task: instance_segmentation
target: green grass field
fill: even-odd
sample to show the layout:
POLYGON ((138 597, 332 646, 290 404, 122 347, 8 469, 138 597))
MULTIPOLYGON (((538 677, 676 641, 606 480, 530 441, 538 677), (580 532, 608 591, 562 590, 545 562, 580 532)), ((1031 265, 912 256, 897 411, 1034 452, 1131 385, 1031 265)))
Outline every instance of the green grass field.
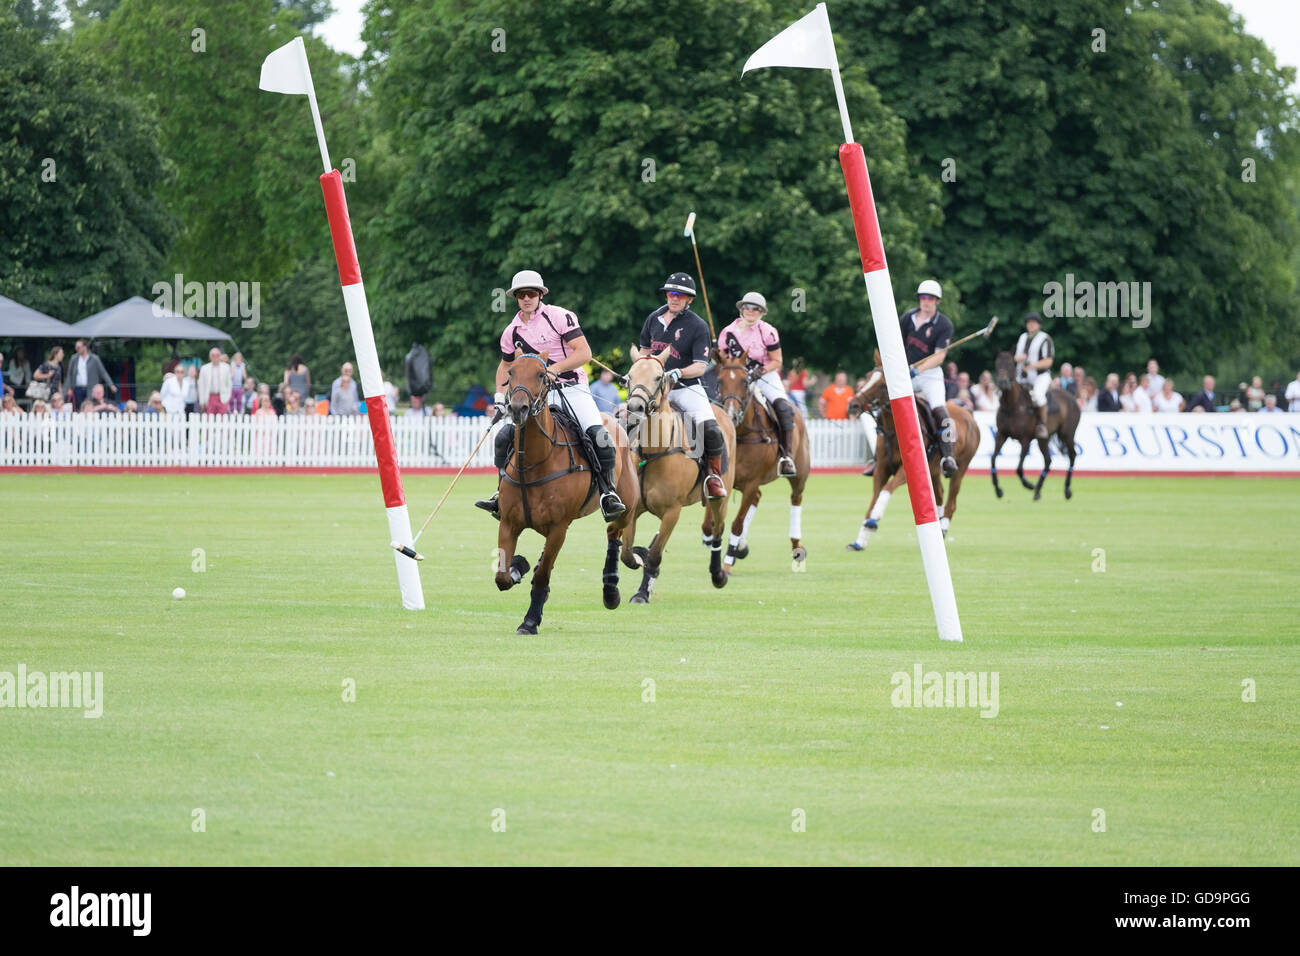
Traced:
MULTIPOLYGON (((599 603, 603 529, 593 517, 576 525, 558 562, 541 634, 515 636, 528 602, 526 586, 501 595, 490 580, 496 524, 469 503, 489 489, 489 478, 464 478, 421 543, 427 612, 402 612, 375 476, 0 476, 0 671, 103 671, 103 717, 68 709, 0 709, 0 864, 1300 864, 1300 651, 1297 647, 1296 482, 1279 480, 1080 478, 1068 504, 1054 475, 1037 505, 1016 485, 998 502, 986 477, 969 479, 948 545, 966 643, 942 644, 936 635, 905 494, 899 496, 866 552, 845 553, 866 508, 866 479, 815 475, 804 503, 808 572, 791 573, 782 487, 772 485, 750 535, 752 551, 724 591, 711 587, 694 516, 679 525, 650 606, 626 603, 639 581, 624 569, 622 606, 611 613, 599 603), (999 713, 989 720, 976 708, 895 708, 891 674, 923 670, 998 673, 999 713), (1245 679, 1255 681, 1257 700, 1243 702, 1245 679), (194 833, 193 811, 202 808, 207 829, 194 833)), ((419 525, 450 477, 407 478, 412 523, 419 525)), ((520 550, 533 562, 541 540, 529 531, 520 550)))

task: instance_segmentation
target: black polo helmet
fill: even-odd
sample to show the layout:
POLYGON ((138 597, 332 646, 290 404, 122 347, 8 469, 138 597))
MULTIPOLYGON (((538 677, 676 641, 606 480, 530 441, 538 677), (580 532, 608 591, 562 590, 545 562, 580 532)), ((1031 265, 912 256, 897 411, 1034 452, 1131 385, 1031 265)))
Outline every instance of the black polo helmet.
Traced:
POLYGON ((672 292, 678 292, 692 297, 696 296, 696 286, 692 277, 688 273, 673 273, 657 291, 661 294, 672 292))
POLYGON ((1041 316, 1037 311, 1032 311, 1025 314, 1023 321, 1027 322, 1032 321, 1038 323, 1040 327, 1044 324, 1041 316))

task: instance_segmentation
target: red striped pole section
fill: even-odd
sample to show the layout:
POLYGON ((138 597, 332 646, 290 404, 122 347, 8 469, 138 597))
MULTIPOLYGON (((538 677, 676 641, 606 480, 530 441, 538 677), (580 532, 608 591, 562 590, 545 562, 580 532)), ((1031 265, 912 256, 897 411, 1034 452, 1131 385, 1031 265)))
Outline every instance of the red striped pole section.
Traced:
POLYGON ((934 495, 908 367, 865 158, 861 144, 851 142, 840 145, 839 156, 846 183, 869 301, 904 469, 932 604, 940 639, 959 642, 963 639, 944 542, 935 508, 934 495))
MULTIPOLYGON (((414 548, 392 430, 385 399, 382 379, 369 311, 362 281, 340 173, 336 168, 321 175, 321 183, 361 384, 374 444, 392 544, 414 548)), ((423 611, 425 607, 417 562, 394 551, 403 608, 423 611)))

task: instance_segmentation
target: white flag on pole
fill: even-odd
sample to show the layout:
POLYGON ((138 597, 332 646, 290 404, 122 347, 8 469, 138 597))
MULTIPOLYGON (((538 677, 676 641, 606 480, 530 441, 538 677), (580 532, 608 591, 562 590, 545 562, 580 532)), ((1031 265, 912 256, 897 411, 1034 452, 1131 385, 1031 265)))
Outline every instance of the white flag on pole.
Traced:
POLYGON ((792 67, 837 70, 837 60, 825 4, 820 2, 813 11, 790 26, 765 44, 748 59, 742 71, 742 75, 753 69, 769 67, 792 67))
POLYGON ((310 94, 312 90, 312 83, 304 45, 301 37, 295 37, 292 41, 275 50, 265 58, 261 70, 259 87, 263 90, 287 94, 310 94))

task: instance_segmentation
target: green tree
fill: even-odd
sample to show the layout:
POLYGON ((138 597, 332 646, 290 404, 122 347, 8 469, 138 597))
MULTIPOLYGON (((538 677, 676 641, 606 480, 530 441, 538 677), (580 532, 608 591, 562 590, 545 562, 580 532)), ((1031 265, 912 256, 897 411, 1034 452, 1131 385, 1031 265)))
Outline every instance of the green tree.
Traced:
MULTIPOLYGON (((1300 315, 1291 263, 1299 236, 1295 211, 1297 112, 1287 92, 1295 71, 1278 68, 1270 51, 1216 0, 1096 0, 1051 4, 1019 0, 931 0, 921 7, 906 0, 861 0, 837 5, 834 23, 888 103, 907 120, 913 168, 939 181, 945 160, 955 162, 956 181, 942 183, 943 227, 927 236, 927 251, 937 273, 954 275, 970 303, 1012 319, 1042 303, 1044 285, 1073 273, 1080 279, 1150 281, 1154 316, 1145 330, 1121 319, 1058 319, 1050 324, 1062 357, 1079 359, 1095 370, 1135 368, 1153 354, 1175 370, 1203 370, 1224 350, 1246 340, 1266 350, 1284 341, 1300 315), (1256 182, 1242 182, 1244 158, 1256 161, 1256 182)), ((971 368, 1011 342, 1009 333, 963 359, 971 368)))
MULTIPOLYGON (((801 5, 690 0, 557 0, 543 4, 422 2, 384 9, 371 4, 376 100, 398 170, 384 215, 373 225, 381 238, 374 297, 385 315, 379 338, 388 355, 399 355, 414 338, 429 343, 443 372, 483 378, 495 364, 494 344, 514 307, 494 296, 519 268, 537 268, 554 291, 550 299, 576 311, 596 352, 626 347, 637 338, 645 315, 663 301, 654 290, 672 270, 697 271, 683 228, 689 211, 696 210, 700 252, 717 328, 734 317, 733 301, 753 287, 766 293, 783 332, 786 356, 824 365, 870 363, 870 319, 836 150, 842 136, 829 75, 819 71, 771 70, 740 78, 747 55, 800 15, 801 5), (807 312, 791 312, 802 289, 807 312)), ((850 63, 843 77, 859 140, 867 144, 891 265, 901 285, 924 277, 923 239, 938 222, 937 185, 908 168, 903 147, 904 128, 865 79, 862 68, 850 63)))
POLYGON ((42 43, 40 31, 21 28, 16 19, 0 13, 0 185, 0 285, 5 295, 72 322, 144 289, 157 276, 177 226, 157 194, 168 183, 168 167, 157 143, 157 119, 145 107, 109 87, 97 65, 62 42, 42 43))

